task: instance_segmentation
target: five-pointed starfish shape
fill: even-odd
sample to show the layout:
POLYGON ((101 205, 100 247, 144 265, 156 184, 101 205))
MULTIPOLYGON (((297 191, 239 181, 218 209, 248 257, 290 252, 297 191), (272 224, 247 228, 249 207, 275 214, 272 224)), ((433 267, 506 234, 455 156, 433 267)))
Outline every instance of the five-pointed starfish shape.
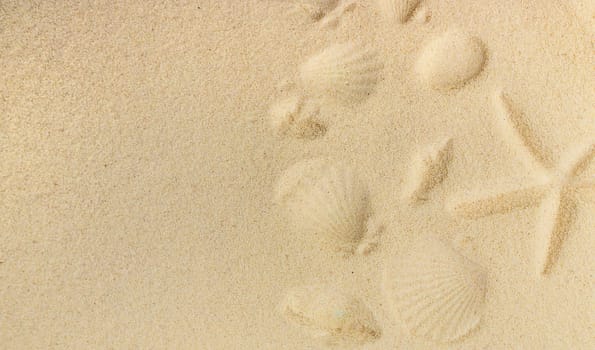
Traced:
POLYGON ((476 218, 510 211, 516 208, 525 208, 531 206, 539 206, 539 216, 536 235, 536 260, 538 273, 547 274, 556 260, 563 241, 567 234, 575 212, 575 201, 577 193, 588 188, 595 189, 595 176, 591 176, 585 180, 580 180, 595 157, 595 142, 568 152, 555 169, 549 166, 550 160, 541 150, 535 139, 531 136, 527 127, 512 108, 506 96, 501 92, 496 95, 495 103, 499 113, 499 123, 502 131, 509 140, 514 143, 526 163, 538 169, 541 175, 541 180, 534 185, 503 192, 478 194, 471 200, 454 203, 451 208, 455 214, 468 218, 476 218))

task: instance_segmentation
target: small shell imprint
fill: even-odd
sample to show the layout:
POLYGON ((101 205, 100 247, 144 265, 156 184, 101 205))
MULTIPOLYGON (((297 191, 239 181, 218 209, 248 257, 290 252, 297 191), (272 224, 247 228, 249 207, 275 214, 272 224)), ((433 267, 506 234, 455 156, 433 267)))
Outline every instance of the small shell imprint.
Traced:
POLYGON ((392 258, 386 266, 384 284, 384 291, 398 318, 403 321, 411 333, 438 342, 447 342, 457 340, 466 335, 478 325, 482 314, 486 289, 486 276, 481 267, 460 254, 447 244, 435 239, 425 239, 418 243, 407 256, 392 258))
POLYGON ((359 298, 340 292, 330 287, 315 285, 295 288, 287 293, 279 306, 280 311, 286 319, 309 330, 312 336, 320 339, 328 345, 359 345, 376 340, 381 336, 381 331, 371 311, 359 298))
POLYGON ((335 8, 339 2, 339 0, 292 0, 297 7, 305 11, 312 20, 319 20, 335 8))
POLYGON ((383 65, 378 61, 376 52, 351 43, 334 45, 311 57, 300 66, 300 78, 306 92, 317 97, 321 97, 346 103, 361 102, 373 93, 380 76, 383 65))
POLYGON ((427 195, 434 187, 442 182, 446 177, 448 173, 448 168, 451 158, 452 140, 448 139, 438 144, 430 145, 414 159, 411 168, 410 175, 404 189, 404 197, 413 202, 419 201, 427 199, 427 195))
POLYGON ((357 249, 357 245, 363 242, 369 208, 367 191, 365 185, 357 176, 354 170, 344 165, 332 164, 322 159, 313 159, 300 162, 286 170, 278 182, 275 195, 275 201, 285 206, 291 214, 293 223, 299 233, 314 236, 324 244, 336 250, 351 252, 357 249))
POLYGON ((390 20, 397 20, 402 23, 406 22, 414 10, 419 4, 420 0, 377 0, 379 7, 381 12, 384 17, 390 20))
POLYGON ((292 96, 279 101, 272 105, 269 111, 270 119, 270 125, 272 129, 277 135, 284 136, 288 135, 298 138, 314 139, 323 135, 326 131, 326 126, 316 119, 319 111, 315 107, 308 105, 298 96, 292 96))
POLYGON ((447 90, 461 87, 468 81, 480 73, 483 68, 486 58, 486 53, 483 43, 477 38, 457 30, 450 30, 428 44, 422 51, 416 63, 415 69, 421 80, 433 88, 439 90, 447 90))

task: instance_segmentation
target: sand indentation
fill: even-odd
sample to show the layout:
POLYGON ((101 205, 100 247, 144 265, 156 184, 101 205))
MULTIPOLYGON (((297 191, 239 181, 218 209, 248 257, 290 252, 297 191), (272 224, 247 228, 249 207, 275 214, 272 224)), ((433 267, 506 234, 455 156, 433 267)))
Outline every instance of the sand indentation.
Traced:
POLYGON ((515 209, 533 206, 539 207, 536 237, 535 256, 536 270, 541 274, 548 273, 557 259, 564 240, 570 229, 574 216, 576 194, 594 186, 595 182, 591 179, 580 179, 595 157, 595 143, 577 147, 563 156, 557 168, 551 167, 548 160, 552 158, 546 155, 542 147, 534 140, 525 124, 514 110, 505 94, 499 91, 496 95, 496 108, 499 114, 498 119, 503 136, 509 141, 527 163, 534 166, 538 176, 541 180, 536 184, 518 188, 473 195, 468 195, 469 199, 456 202, 451 205, 452 212, 460 216, 468 218, 476 218, 492 214, 509 212, 515 209))
POLYGON ((441 183, 446 177, 448 173, 448 166, 451 160, 452 154, 452 140, 448 139, 442 142, 428 146, 418 154, 413 159, 409 176, 404 187, 403 196, 412 202, 416 202, 426 200, 429 192, 437 185, 441 183))
POLYGON ((461 87, 471 79, 478 75, 482 71, 487 55, 484 46, 480 39, 458 30, 450 30, 433 40, 424 47, 415 65, 415 69, 421 81, 433 88, 442 91, 461 87))
POLYGON ((320 20, 329 13, 333 11, 337 6, 339 4, 339 0, 289 0, 295 5, 295 9, 306 13, 308 17, 314 21, 320 20))
POLYGON ((428 238, 416 243, 410 251, 404 255, 392 256, 387 263, 384 278, 384 291, 396 317, 402 320, 411 333, 438 342, 446 342, 458 340, 478 326, 483 310, 487 276, 480 266, 463 256, 449 245, 436 239, 428 238))
POLYGON ((397 21, 401 23, 405 23, 409 18, 413 12, 420 2, 420 0, 377 0, 378 6, 381 13, 385 18, 391 21, 397 21))
POLYGON ((540 144, 529 128, 529 127, 522 115, 514 106, 511 102, 509 97, 503 92, 499 91, 494 96, 494 107, 497 113, 496 121, 503 136, 511 145, 520 158, 530 167, 533 167, 540 171, 544 171, 551 166, 552 160, 545 150, 542 144, 540 144))
POLYGON ((320 339, 328 345, 359 345, 374 341, 381 336, 381 330, 370 310, 359 298, 326 286, 315 285, 299 287, 288 291, 279 306, 280 313, 289 321, 305 328, 310 332, 312 337, 320 339))
POLYGON ((326 131, 326 125, 318 120, 319 109, 298 96, 294 95, 279 101, 272 105, 269 111, 270 121, 270 126, 273 132, 280 136, 289 136, 297 138, 314 139, 324 135, 326 131))
POLYGON ((312 56, 303 63, 300 68, 300 79, 306 93, 311 95, 341 102, 347 104, 361 102, 370 96, 374 91, 379 80, 383 65, 378 59, 376 52, 352 43, 335 44, 312 56))
POLYGON ((370 214, 367 188, 365 184, 351 167, 341 164, 334 164, 321 159, 313 159, 300 162, 286 170, 277 183, 275 200, 287 209, 296 232, 320 241, 324 245, 335 250, 351 253, 357 251, 367 251, 367 249, 358 249, 360 243, 370 247, 371 242, 367 233, 367 224, 370 214))
POLYGON ((344 0, 331 12, 322 18, 319 22, 319 27, 324 29, 325 28, 332 28, 337 26, 342 16, 347 12, 351 11, 355 8, 357 4, 356 0, 344 0))
POLYGON ((522 209, 537 205, 547 188, 544 184, 524 187, 518 186, 513 188, 511 187, 501 188, 495 187, 488 190, 480 190, 466 195, 465 198, 451 201, 448 206, 450 211, 454 214, 458 216, 470 219, 474 219, 497 214, 507 213, 515 209, 522 209))

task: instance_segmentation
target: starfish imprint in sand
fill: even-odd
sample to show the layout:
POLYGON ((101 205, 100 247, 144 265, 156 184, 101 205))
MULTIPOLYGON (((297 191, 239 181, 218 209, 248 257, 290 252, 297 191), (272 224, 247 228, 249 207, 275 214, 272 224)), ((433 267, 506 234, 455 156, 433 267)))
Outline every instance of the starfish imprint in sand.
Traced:
POLYGON ((520 118, 520 114, 514 110, 505 94, 499 92, 495 97, 495 102, 499 115, 498 121, 502 132, 520 154, 526 164, 538 170, 541 179, 533 185, 496 192, 476 194, 465 200, 453 203, 450 208, 455 214, 467 218, 477 218, 511 211, 516 208, 524 208, 535 206, 539 207, 536 237, 536 262, 538 273, 547 275, 558 256, 559 252, 573 220, 576 207, 576 199, 579 192, 589 189, 595 189, 595 176, 583 176, 591 163, 595 158, 595 142, 573 149, 564 156, 556 167, 535 138, 531 136, 529 128, 520 118))

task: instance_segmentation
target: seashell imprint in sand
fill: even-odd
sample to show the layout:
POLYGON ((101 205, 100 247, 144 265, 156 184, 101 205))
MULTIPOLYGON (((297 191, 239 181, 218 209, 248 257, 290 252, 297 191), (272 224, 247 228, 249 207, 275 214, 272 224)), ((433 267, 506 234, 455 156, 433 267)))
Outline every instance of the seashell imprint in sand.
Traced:
POLYGON ((340 0, 291 0, 295 5, 299 9, 304 10, 311 19, 316 21, 321 19, 327 14, 334 10, 338 4, 340 0))
POLYGON ((442 91, 461 87, 471 79, 478 75, 482 70, 486 60, 486 51, 481 40, 464 32, 457 30, 449 30, 426 45, 419 56, 415 65, 415 70, 421 81, 434 89, 442 91))
POLYGON ((448 166, 451 160, 452 148, 452 139, 444 140, 446 141, 431 145, 417 155, 413 160, 411 167, 410 174, 404 188, 403 194, 404 198, 412 202, 422 201, 427 199, 428 192, 445 179, 448 173, 448 166))
POLYGON ((376 52, 353 43, 346 43, 333 45, 312 56, 303 63, 299 70, 301 83, 307 94, 317 97, 342 102, 347 104, 361 102, 370 96, 374 91, 379 80, 383 67, 382 63, 378 60, 376 52))
POLYGON ((359 345, 374 341, 381 336, 381 330, 369 308, 359 298, 337 290, 331 287, 319 285, 297 287, 288 291, 278 307, 280 312, 287 320, 308 330, 312 337, 320 339, 328 345, 359 345))
POLYGON ((293 225, 297 232, 318 240, 324 245, 338 251, 355 252, 360 244, 368 244, 364 238, 369 214, 368 192, 365 185, 351 167, 341 164, 334 164, 322 159, 312 159, 299 162, 285 171, 278 181, 275 196, 275 201, 287 209, 293 225))
POLYGON ((420 2, 420 0, 377 0, 378 6, 381 13, 385 18, 392 21, 396 20, 401 23, 405 23, 413 12, 420 2))
POLYGON ((357 4, 357 0, 344 0, 331 12, 322 18, 319 22, 319 28, 323 29, 326 28, 333 28, 337 26, 342 16, 346 13, 355 9, 357 4))
POLYGON ((319 111, 319 109, 298 96, 291 96, 277 102, 271 106, 269 111, 270 121, 270 126, 273 132, 280 136, 291 136, 297 138, 314 139, 325 134, 326 130, 326 126, 317 119, 319 111))
POLYGON ((383 289, 396 317, 402 320, 411 333, 438 342, 446 342, 458 340, 478 326, 482 314, 486 289, 486 274, 480 266, 463 256, 447 244, 437 239, 428 238, 420 241, 404 256, 391 257, 386 265, 383 289))

